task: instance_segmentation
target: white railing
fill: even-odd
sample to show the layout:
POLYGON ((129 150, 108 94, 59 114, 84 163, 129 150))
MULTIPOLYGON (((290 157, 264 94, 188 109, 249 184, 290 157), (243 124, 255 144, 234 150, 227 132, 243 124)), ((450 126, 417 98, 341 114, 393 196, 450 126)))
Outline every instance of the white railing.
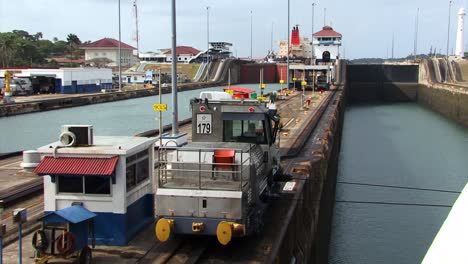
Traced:
POLYGON ((184 148, 168 149, 162 148, 158 150, 157 172, 157 177, 160 188, 190 189, 209 190, 242 190, 248 186, 250 181, 250 177, 251 159, 250 150, 233 149, 235 154, 233 163, 215 162, 213 155, 215 150, 219 150, 221 148, 198 148, 182 147, 184 148))

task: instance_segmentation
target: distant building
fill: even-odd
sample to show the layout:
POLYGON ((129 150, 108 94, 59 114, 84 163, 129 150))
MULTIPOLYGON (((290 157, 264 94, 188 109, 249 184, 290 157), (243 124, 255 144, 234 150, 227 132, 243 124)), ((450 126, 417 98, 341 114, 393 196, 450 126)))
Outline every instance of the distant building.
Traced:
POLYGON ((163 63, 167 63, 167 55, 163 54, 160 50, 159 52, 147 51, 149 52, 139 53, 140 62, 144 62, 163 63))
MULTIPOLYGON (((80 93, 99 92, 102 90, 110 90, 112 87, 112 73, 111 69, 103 68, 99 69, 95 68, 17 68, 19 69, 9 68, 8 70, 14 73, 13 78, 28 78, 31 82, 34 93, 56 93, 67 94, 80 93)), ((5 69, 0 69, 0 76, 4 76, 5 69)))
MULTIPOLYGON (((118 66, 119 50, 119 41, 111 38, 104 38, 97 41, 88 44, 84 44, 79 47, 85 50, 85 59, 86 63, 91 65, 104 63, 107 67, 114 67, 118 66)), ((133 55, 133 51, 137 49, 121 41, 121 66, 126 67, 131 66, 137 63, 137 58, 133 55)))
POLYGON ((321 31, 319 31, 313 34, 314 55, 317 61, 318 62, 330 60, 334 60, 338 59, 340 55, 339 50, 340 45, 341 47, 342 41, 342 35, 339 33, 333 30, 333 28, 329 26, 324 26, 321 31))
MULTIPOLYGON (((179 62, 183 62, 188 63, 190 59, 200 53, 200 51, 194 48, 186 46, 180 46, 176 48, 176 53, 178 61, 179 62)), ((172 62, 172 49, 166 49, 161 51, 168 56, 167 59, 168 62, 172 62)))
MULTIPOLYGON (((162 49, 158 52, 152 52, 140 53, 139 56, 141 62, 167 63, 172 62, 172 49, 162 49)), ((191 59, 200 53, 200 51, 192 47, 184 46, 178 46, 176 49, 177 58, 177 62, 182 63, 189 63, 191 59)))

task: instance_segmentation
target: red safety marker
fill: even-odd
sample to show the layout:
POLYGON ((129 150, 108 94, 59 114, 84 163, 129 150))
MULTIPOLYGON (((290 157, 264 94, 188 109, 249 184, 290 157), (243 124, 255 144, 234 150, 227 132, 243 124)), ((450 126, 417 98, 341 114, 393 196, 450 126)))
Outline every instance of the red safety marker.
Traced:
POLYGON ((255 112, 254 111, 254 108, 253 107, 249 107, 248 111, 251 113, 255 112))

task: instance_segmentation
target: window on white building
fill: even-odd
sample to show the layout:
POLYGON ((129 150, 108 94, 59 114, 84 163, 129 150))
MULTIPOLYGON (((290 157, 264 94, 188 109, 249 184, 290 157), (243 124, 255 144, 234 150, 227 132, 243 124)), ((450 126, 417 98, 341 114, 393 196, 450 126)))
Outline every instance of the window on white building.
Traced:
POLYGON ((127 191, 131 190, 139 184, 145 181, 149 178, 149 159, 148 150, 145 150, 133 155, 126 158, 126 181, 127 191))
POLYGON ((110 194, 111 186, 111 177, 105 176, 106 177, 88 176, 69 176, 61 175, 57 177, 57 192, 60 193, 97 194, 110 194))

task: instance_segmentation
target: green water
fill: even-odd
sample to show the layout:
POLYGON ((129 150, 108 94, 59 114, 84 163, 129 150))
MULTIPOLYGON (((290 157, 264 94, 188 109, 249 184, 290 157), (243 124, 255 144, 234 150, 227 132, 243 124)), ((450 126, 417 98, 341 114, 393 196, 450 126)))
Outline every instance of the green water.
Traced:
POLYGON ((335 203, 331 237, 329 263, 420 263, 436 234, 451 209, 436 205, 452 205, 459 194, 430 191, 400 189, 339 183, 346 182, 401 186, 432 189, 461 191, 468 179, 468 128, 458 125, 442 116, 414 103, 402 103, 404 104, 351 106, 346 110, 337 181, 336 200, 340 202, 335 203), (376 202, 376 204, 350 203, 350 201, 376 202), (379 202, 396 203, 395 205, 383 204, 379 202), (426 204, 434 206, 420 206, 426 204))

